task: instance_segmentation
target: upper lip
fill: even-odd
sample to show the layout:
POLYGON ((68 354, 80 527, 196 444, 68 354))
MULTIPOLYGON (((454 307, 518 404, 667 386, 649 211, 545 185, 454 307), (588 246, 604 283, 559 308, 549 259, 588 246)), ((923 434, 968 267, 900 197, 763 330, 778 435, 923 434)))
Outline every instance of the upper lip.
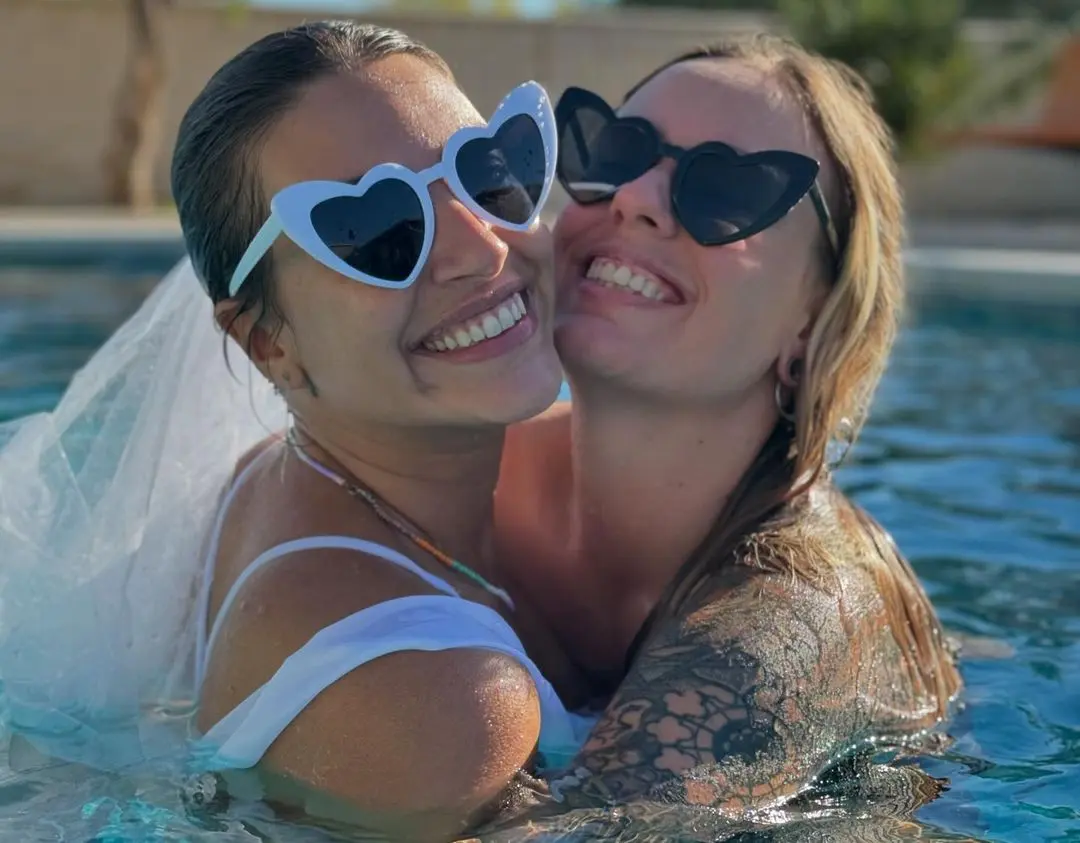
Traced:
POLYGON ((449 313, 432 328, 427 331, 416 345, 420 346, 427 339, 438 336, 451 326, 463 322, 489 310, 495 305, 526 289, 528 285, 525 280, 519 277, 514 277, 487 286, 464 301, 449 313))
POLYGON ((583 277, 594 260, 603 259, 638 267, 654 275, 673 289, 686 301, 689 297, 688 292, 684 285, 675 279, 674 275, 652 260, 637 253, 632 249, 620 244, 612 243, 591 250, 586 256, 581 271, 583 277))

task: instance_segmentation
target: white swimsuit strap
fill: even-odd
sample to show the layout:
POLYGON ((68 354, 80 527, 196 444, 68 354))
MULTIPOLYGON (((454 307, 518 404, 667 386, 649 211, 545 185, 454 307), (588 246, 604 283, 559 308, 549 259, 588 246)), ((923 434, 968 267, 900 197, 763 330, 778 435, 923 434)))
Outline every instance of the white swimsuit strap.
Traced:
POLYGON ((246 768, 255 765, 278 736, 319 693, 356 668, 383 656, 404 651, 442 651, 454 649, 482 649, 510 655, 528 670, 537 688, 541 709, 542 731, 541 745, 548 751, 572 755, 581 744, 589 724, 569 714, 548 682, 526 653, 519 639, 505 619, 486 605, 439 595, 414 595, 386 601, 352 614, 320 630, 305 645, 288 657, 267 683, 254 692, 205 734, 195 750, 204 769, 246 768))
POLYGON ((203 657, 196 665, 196 688, 201 689, 207 663, 224 620, 243 587, 251 577, 266 565, 290 553, 321 549, 338 549, 351 550, 382 559, 406 569, 431 586, 447 595, 460 598, 456 589, 444 580, 423 569, 412 560, 395 550, 380 544, 355 537, 326 535, 301 538, 274 546, 261 554, 246 567, 233 583, 216 616, 205 646, 203 657))
POLYGON ((207 624, 209 612, 209 604, 215 566, 226 516, 238 492, 248 478, 267 456, 275 452, 272 442, 255 456, 241 471, 235 478, 222 499, 210 536, 210 540, 204 560, 202 580, 196 607, 197 617, 196 640, 196 675, 197 687, 201 686, 202 671, 206 661, 207 647, 207 624))

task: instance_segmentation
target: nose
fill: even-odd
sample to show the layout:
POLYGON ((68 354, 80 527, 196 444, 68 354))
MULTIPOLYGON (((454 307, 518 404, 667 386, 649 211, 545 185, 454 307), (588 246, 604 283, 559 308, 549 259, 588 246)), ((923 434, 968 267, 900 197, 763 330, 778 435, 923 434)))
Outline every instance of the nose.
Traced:
POLYGON ((671 198, 671 185, 673 168, 669 162, 662 162, 636 179, 621 186, 616 192, 609 205, 609 211, 615 218, 616 225, 647 230, 662 237, 674 237, 678 232, 678 225, 672 213, 671 198))
POLYGON ((445 188, 431 191, 436 217, 435 237, 429 262, 432 280, 439 284, 466 278, 493 278, 501 273, 508 257, 509 247, 495 232, 490 225, 477 217, 445 188))

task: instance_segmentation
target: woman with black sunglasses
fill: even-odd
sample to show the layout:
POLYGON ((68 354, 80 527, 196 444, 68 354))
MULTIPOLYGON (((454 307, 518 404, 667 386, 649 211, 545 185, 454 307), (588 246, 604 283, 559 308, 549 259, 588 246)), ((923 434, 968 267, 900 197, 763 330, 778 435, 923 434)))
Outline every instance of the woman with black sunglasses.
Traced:
POLYGON ((945 720, 962 684, 933 607, 888 533, 838 491, 830 476, 831 448, 850 444, 862 424, 895 335, 903 295, 902 210, 891 141, 865 86, 853 72, 776 37, 753 37, 680 56, 635 86, 617 110, 586 90, 569 88, 556 108, 560 147, 558 177, 572 200, 555 225, 558 296, 556 341, 574 399, 511 431, 496 500, 500 552, 519 592, 533 595, 592 681, 607 710, 560 790, 571 804, 648 799, 705 805, 736 813, 780 805, 841 759, 910 740, 945 720))

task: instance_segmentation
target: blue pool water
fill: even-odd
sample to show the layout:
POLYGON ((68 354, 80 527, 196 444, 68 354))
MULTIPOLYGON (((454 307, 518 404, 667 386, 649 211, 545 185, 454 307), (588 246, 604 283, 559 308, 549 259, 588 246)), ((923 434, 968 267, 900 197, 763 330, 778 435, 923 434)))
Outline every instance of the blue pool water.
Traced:
MULTIPOLYGON (((966 704, 950 731, 956 742, 938 757, 918 760, 923 771, 948 780, 948 791, 916 812, 914 825, 870 811, 849 814, 845 825, 822 825, 819 840, 895 840, 1080 841, 1080 306, 1041 308, 1016 302, 992 304, 928 296, 917 305, 878 396, 872 422, 841 475, 845 487, 890 529, 911 558, 949 628, 976 639, 965 658, 966 704)), ((94 774, 0 748, 0 841, 79 841, 83 843, 293 841, 325 839, 322 834, 278 819, 263 805, 238 801, 223 807, 200 807, 197 785, 168 777, 135 780, 94 774)), ((73 371, 144 296, 159 272, 123 274, 72 270, 0 270, 0 419, 51 407, 73 371)), ((631 824, 620 840, 656 839, 631 824)), ((687 833, 686 840, 716 839, 687 833)), ((790 839, 812 839, 806 830, 790 839)))

